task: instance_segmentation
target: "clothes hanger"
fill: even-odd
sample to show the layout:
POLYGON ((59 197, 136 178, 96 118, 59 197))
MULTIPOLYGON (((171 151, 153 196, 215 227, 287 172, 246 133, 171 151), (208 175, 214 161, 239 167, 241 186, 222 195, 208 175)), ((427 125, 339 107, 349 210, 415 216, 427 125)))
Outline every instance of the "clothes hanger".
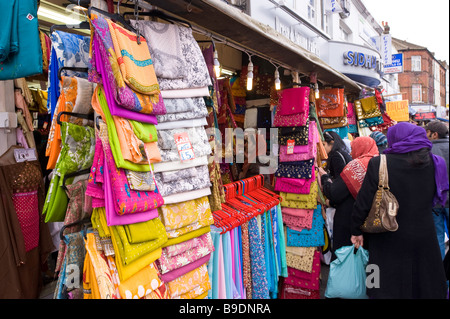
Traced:
MULTIPOLYGON (((106 11, 99 9, 100 8, 90 6, 88 10, 88 15, 91 19, 92 17, 92 13, 93 11, 101 14, 119 23, 125 28, 132 32, 139 34, 139 32, 129 24, 129 22, 125 20, 123 16, 118 13, 110 13, 106 11)), ((119 7, 120 3, 120 1, 119 0, 117 7, 119 7)), ((144 37, 141 35, 140 35, 140 36, 144 37)))
POLYGON ((61 116, 64 115, 68 115, 89 120, 94 121, 94 115, 93 113, 87 114, 78 113, 70 112, 62 111, 64 112, 60 112, 57 117, 57 124, 61 125, 61 116))
MULTIPOLYGON (((91 222, 90 217, 83 219, 69 224, 65 225, 62 226, 60 232, 60 239, 64 241, 64 230, 69 227, 86 224, 91 222)), ((83 236, 86 238, 86 234, 85 232, 83 236)), ((83 232, 86 228, 87 227, 83 227, 83 232)))
POLYGON ((52 25, 50 28, 50 35, 56 29, 66 29, 85 30, 90 30, 90 26, 89 22, 85 21, 83 21, 77 24, 70 24, 52 25))
POLYGON ((143 16, 156 17, 171 23, 177 22, 183 24, 192 29, 192 25, 189 22, 167 14, 157 9, 155 9, 145 12, 141 12, 137 15, 136 16, 136 12, 127 12, 123 13, 123 18, 124 16, 133 14, 136 18, 139 16, 143 16))
POLYGON ((61 82, 62 78, 62 74, 61 74, 63 70, 69 70, 73 71, 80 72, 88 73, 89 69, 86 67, 74 67, 62 66, 58 71, 58 77, 61 82))

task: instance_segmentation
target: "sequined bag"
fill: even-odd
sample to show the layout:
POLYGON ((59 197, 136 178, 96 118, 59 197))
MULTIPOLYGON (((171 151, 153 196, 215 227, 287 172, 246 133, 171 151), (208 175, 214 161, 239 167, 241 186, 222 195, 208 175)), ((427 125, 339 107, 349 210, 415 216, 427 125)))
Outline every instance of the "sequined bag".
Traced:
POLYGON ((368 233, 379 233, 389 231, 396 231, 398 228, 398 224, 396 218, 399 207, 398 202, 394 195, 390 192, 388 184, 388 176, 386 160, 386 155, 381 154, 380 159, 379 180, 378 189, 374 197, 373 203, 368 215, 364 223, 361 227, 361 230, 368 233))

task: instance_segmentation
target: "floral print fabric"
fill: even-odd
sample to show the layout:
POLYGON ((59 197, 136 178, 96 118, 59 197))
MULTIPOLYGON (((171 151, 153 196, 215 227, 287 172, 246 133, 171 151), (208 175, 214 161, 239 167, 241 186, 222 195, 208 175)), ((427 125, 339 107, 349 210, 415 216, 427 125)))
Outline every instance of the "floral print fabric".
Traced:
MULTIPOLYGON (((183 192, 206 188, 211 186, 209 174, 208 166, 199 166, 189 169, 196 172, 192 175, 183 178, 183 171, 179 171, 179 179, 173 179, 173 175, 168 174, 165 171, 166 175, 172 176, 172 179, 167 181, 167 178, 164 178, 164 173, 155 173, 155 178, 157 186, 159 191, 162 196, 166 196, 183 192)), ((190 172, 185 171, 187 175, 190 172)))
POLYGON ((251 265, 252 299, 269 299, 269 289, 267 280, 266 275, 266 265, 264 259, 264 251, 262 243, 263 243, 262 239, 260 236, 256 218, 251 218, 248 224, 249 242, 251 265))
POLYGON ((171 298, 173 299, 186 293, 190 291, 199 286, 206 281, 209 282, 209 278, 206 264, 204 264, 199 267, 179 277, 174 280, 167 283, 169 290, 171 298))
POLYGON ((279 163, 277 170, 275 173, 275 177, 281 177, 302 179, 308 179, 312 178, 314 163, 314 159, 309 160, 296 162, 295 164, 291 162, 279 163))
MULTIPOLYGON (((173 270, 186 265, 207 255, 211 253, 215 250, 210 233, 209 232, 201 236, 190 240, 190 242, 195 241, 196 246, 178 253, 172 251, 176 250, 176 247, 170 246, 163 248, 161 257, 158 261, 160 265, 161 273, 166 273, 173 270), (168 256, 167 249, 171 247, 172 254, 175 253, 175 256, 168 256)), ((183 251, 186 247, 181 243, 174 246, 179 246, 183 251)))

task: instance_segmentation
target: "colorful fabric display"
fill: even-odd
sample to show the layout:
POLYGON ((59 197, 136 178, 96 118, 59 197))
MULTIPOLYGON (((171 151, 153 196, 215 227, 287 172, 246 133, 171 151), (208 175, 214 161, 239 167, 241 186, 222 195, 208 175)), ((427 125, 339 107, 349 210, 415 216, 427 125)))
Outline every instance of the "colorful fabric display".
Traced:
MULTIPOLYGON (((209 278, 206 264, 203 265, 179 277, 174 280, 167 283, 169 290, 171 298, 174 299, 178 297, 183 299, 187 296, 182 296, 187 293, 206 282, 209 283, 209 278)), ((210 289, 210 285, 206 285, 205 289, 210 289)))
POLYGON ((308 115, 309 111, 309 97, 310 87, 299 87, 297 88, 291 88, 282 90, 279 96, 277 111, 278 110, 277 114, 281 116, 288 116, 298 114, 300 113, 308 115))
POLYGON ((302 247, 316 247, 325 245, 324 231, 323 233, 324 221, 321 211, 321 205, 317 205, 317 207, 314 211, 313 220, 311 229, 305 229, 301 231, 296 231, 291 229, 287 226, 287 236, 286 234, 287 242, 287 246, 302 247))
POLYGON ((331 89, 325 89, 319 90, 320 97, 316 101, 316 106, 317 116, 326 118, 335 117, 344 117, 344 89, 336 88, 331 89))
MULTIPOLYGON (((313 264, 315 252, 318 249, 315 247, 292 247, 286 246, 286 252, 287 266, 304 272, 311 273, 313 269, 313 264)), ((289 274, 289 269, 288 272, 289 274)))
POLYGON ((370 97, 359 100, 356 100, 354 103, 356 116, 359 121, 363 120, 367 120, 372 118, 381 117, 381 112, 379 108, 376 103, 376 99, 374 95, 373 97, 370 97), (368 112, 364 111, 363 106, 362 108, 362 103, 364 103, 368 112), (376 106, 373 105, 375 104, 376 106))
POLYGON ((209 171, 207 166, 197 166, 199 167, 190 168, 191 171, 184 172, 186 173, 192 172, 194 169, 195 173, 187 178, 183 178, 183 172, 180 172, 179 177, 176 179, 168 180, 167 175, 173 176, 173 171, 171 175, 166 172, 166 178, 164 178, 163 173, 155 173, 155 179, 158 186, 159 191, 162 196, 166 196, 189 191, 206 188, 211 186, 209 175, 209 171))
POLYGON ((128 279, 124 281, 120 282, 119 289, 122 299, 138 299, 142 298, 156 290, 163 285, 163 283, 160 278, 160 274, 154 262, 150 264, 150 265, 142 269, 128 279))
MULTIPOLYGON (((111 110, 111 114, 114 115, 143 122, 150 117, 140 115, 134 113, 141 113, 158 115, 166 113, 165 106, 161 94, 156 86, 154 87, 155 92, 151 94, 148 90, 144 93, 141 93, 128 86, 121 72, 113 72, 113 70, 119 71, 120 67, 125 67, 124 63, 119 64, 107 19, 100 17, 90 20, 94 28, 92 46, 93 58, 96 70, 101 75, 105 89, 110 98, 108 104, 111 110)), ((145 83, 150 84, 149 89, 151 92, 151 87, 155 85, 154 81, 151 76, 145 83)), ((146 65, 141 68, 152 69, 152 65, 146 65)), ((126 58, 127 63, 134 64, 130 58, 126 58)), ((156 124, 156 120, 153 124, 156 124)))
POLYGON ((299 145, 294 146, 294 154, 287 154, 287 149, 288 149, 287 145, 280 145, 280 153, 279 151, 280 162, 285 162, 302 161, 309 160, 315 158, 317 151, 317 143, 319 140, 316 123, 315 121, 310 121, 308 143, 307 145, 299 145))
POLYGON ((294 208, 309 209, 315 209, 317 206, 317 202, 318 186, 317 181, 312 181, 309 194, 296 194, 292 193, 280 192, 280 195, 282 198, 281 206, 284 207, 294 208))
POLYGON ((275 173, 275 177, 282 177, 304 179, 308 179, 312 178, 313 171, 314 165, 314 159, 309 160, 296 162, 285 162, 279 163, 278 168, 275 173))
POLYGON ((308 229, 312 229, 312 224, 314 209, 300 209, 285 207, 281 207, 283 221, 289 228, 300 231, 304 229, 304 228, 308 229))
POLYGON ((308 119, 305 126, 289 127, 284 127, 278 128, 278 141, 280 145, 287 145, 287 141, 290 140, 294 140, 296 146, 297 145, 306 145, 308 144, 309 136, 309 121, 308 119))

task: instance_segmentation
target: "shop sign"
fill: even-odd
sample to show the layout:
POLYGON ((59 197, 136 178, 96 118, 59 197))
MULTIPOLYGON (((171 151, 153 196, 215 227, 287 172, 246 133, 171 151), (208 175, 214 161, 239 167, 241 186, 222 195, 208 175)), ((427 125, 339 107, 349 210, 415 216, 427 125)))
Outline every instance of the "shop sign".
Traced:
POLYGON ((348 51, 344 52, 344 64, 347 65, 351 65, 364 68, 371 69, 376 69, 377 67, 377 60, 376 56, 370 55, 364 53, 352 51, 348 51))
POLYGON ((393 54, 392 57, 392 63, 384 66, 383 73, 387 74, 402 73, 403 71, 403 53, 399 53, 397 54, 393 54))
POLYGON ((436 113, 434 112, 424 112, 420 113, 416 113, 414 116, 414 120, 431 120, 436 119, 436 113))

